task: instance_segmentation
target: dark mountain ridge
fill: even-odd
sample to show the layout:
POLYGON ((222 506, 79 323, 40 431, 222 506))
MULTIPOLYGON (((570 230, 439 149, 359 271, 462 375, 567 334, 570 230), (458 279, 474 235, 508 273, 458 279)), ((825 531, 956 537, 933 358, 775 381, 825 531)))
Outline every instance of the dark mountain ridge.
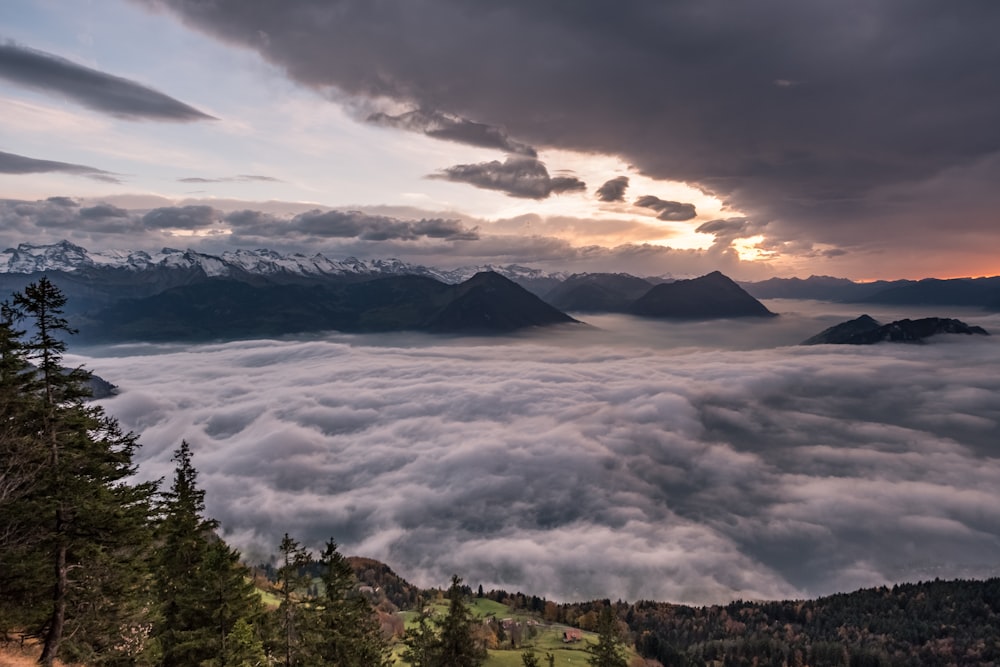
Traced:
POLYGON ((853 320, 847 321, 829 328, 803 341, 802 345, 833 344, 866 345, 885 342, 923 343, 925 339, 935 335, 944 334, 989 335, 987 331, 981 327, 967 324, 957 319, 930 317, 915 320, 903 319, 884 325, 867 315, 863 315, 853 320))
POLYGON ((140 299, 123 300, 84 319, 79 328, 82 340, 89 342, 132 340, 160 341, 244 338, 333 330, 351 332, 426 331, 441 333, 504 333, 523 328, 577 322, 509 280, 494 273, 481 273, 458 285, 448 285, 428 277, 402 275, 366 281, 323 285, 255 284, 217 277, 140 299))
POLYGON ((633 302, 648 292, 654 285, 648 280, 623 273, 587 273, 572 275, 546 294, 544 299, 554 306, 565 311, 592 312, 628 312, 633 302))
POLYGON ((1000 310, 1000 277, 963 278, 884 281, 857 283, 849 280, 824 276, 812 276, 807 279, 791 278, 773 278, 765 281, 740 283, 748 292, 758 298, 781 298, 810 299, 850 303, 947 306, 967 306, 983 308, 989 310, 1000 310))
POLYGON ((631 305, 629 313, 649 317, 686 319, 704 319, 738 317, 772 317, 776 315, 737 284, 720 272, 716 271, 698 278, 656 285, 631 305))

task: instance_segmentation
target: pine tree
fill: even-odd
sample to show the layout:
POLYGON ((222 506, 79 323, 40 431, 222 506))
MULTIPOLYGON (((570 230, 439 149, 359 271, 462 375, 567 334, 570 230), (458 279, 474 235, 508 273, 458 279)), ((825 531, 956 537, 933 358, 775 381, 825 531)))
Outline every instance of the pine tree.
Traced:
POLYGON ((37 519, 28 500, 47 459, 45 452, 37 443, 41 415, 40 404, 33 395, 34 373, 28 361, 21 338, 25 333, 16 326, 22 315, 5 301, 0 307, 0 604, 0 631, 26 625, 24 614, 35 594, 35 582, 26 576, 29 563, 30 546, 40 538, 37 519))
POLYGON ((50 666, 57 656, 98 664, 126 658, 135 647, 123 640, 123 633, 143 632, 147 607, 142 596, 151 499, 155 485, 129 483, 135 471, 132 460, 137 444, 135 435, 123 433, 115 420, 106 416, 100 408, 84 405, 86 373, 80 370, 65 373, 61 365, 66 346, 61 337, 74 332, 62 316, 65 296, 44 277, 13 296, 12 304, 3 309, 0 331, 0 377, 8 409, 12 398, 22 402, 17 409, 30 425, 30 436, 21 444, 37 464, 32 478, 7 511, 14 522, 29 516, 33 526, 25 533, 17 533, 18 548, 4 550, 6 564, 15 568, 9 574, 23 584, 21 590, 11 592, 13 616, 44 643, 40 663, 50 666), (20 336, 11 325, 24 317, 33 333, 26 341, 12 342, 20 336), (35 365, 36 372, 20 379, 20 354, 35 365))
POLYGON ((391 664, 389 647, 382 635, 380 625, 371 604, 358 590, 356 578, 348 561, 338 550, 335 541, 330 539, 321 555, 320 563, 325 592, 318 604, 319 630, 318 641, 312 652, 325 664, 337 665, 341 667, 387 667, 391 664))
POLYGON ((223 663, 227 667, 263 667, 269 664, 263 643, 255 629, 247 619, 239 618, 234 625, 225 649, 223 663))
POLYGON ((37 419, 39 415, 31 393, 34 385, 34 373, 28 361, 21 338, 25 333, 16 327, 21 314, 6 301, 0 305, 0 546, 10 546, 14 539, 23 540, 30 524, 12 522, 15 518, 4 506, 24 495, 30 487, 44 461, 32 439, 38 429, 37 419))
POLYGON ((430 622, 429 614, 423 607, 422 601, 418 600, 417 606, 421 609, 416 626, 406 630, 403 640, 405 648, 400 656, 413 667, 432 667, 437 664, 435 659, 438 642, 438 638, 430 622))
POLYGON ((229 636, 239 620, 251 624, 262 614, 262 605, 245 568, 239 561, 239 555, 214 534, 219 522, 204 517, 204 491, 197 487, 197 472, 192 463, 191 448, 185 440, 172 457, 176 464, 173 483, 161 506, 162 519, 158 528, 159 556, 156 565, 157 596, 160 601, 161 616, 152 633, 159 643, 162 665, 166 667, 192 665, 221 664, 226 653, 229 636))
POLYGON ((623 642, 620 633, 617 620, 613 608, 609 605, 602 608, 598 621, 598 642, 585 649, 590 654, 586 662, 593 667, 627 667, 627 661, 623 642))
POLYGON ((487 651, 477 643, 472 632, 472 616, 464 600, 465 594, 461 584, 462 580, 454 574, 447 596, 449 600, 449 610, 439 627, 439 643, 436 659, 436 665, 443 667, 480 667, 487 657, 487 651))
POLYGON ((304 636, 309 634, 311 618, 303 599, 311 580, 306 568, 313 563, 312 554, 298 542, 285 533, 279 548, 280 566, 276 572, 282 600, 278 610, 278 624, 281 635, 280 644, 285 667, 291 667, 304 664, 305 645, 304 636))

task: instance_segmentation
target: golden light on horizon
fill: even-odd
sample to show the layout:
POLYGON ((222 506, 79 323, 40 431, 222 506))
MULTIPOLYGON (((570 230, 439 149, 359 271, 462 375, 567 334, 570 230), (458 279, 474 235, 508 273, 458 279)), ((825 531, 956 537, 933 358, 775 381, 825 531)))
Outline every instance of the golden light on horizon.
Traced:
POLYGON ((732 245, 739 257, 743 261, 760 261, 769 259, 773 257, 774 253, 768 250, 762 249, 759 245, 764 239, 763 234, 750 237, 737 239, 733 241, 732 245))

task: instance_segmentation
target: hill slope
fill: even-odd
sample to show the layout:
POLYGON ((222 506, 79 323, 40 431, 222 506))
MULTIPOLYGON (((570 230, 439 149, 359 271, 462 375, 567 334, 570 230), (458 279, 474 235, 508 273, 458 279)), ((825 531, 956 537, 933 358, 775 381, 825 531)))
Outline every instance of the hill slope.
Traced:
POLYGON ((863 315, 858 318, 831 327, 803 341, 802 345, 833 344, 866 345, 884 342, 920 343, 932 336, 943 334, 988 335, 987 331, 978 326, 971 326, 957 319, 929 317, 915 320, 905 319, 882 325, 868 315, 863 315))
POLYGON ((776 315, 721 272, 716 271, 701 277, 657 285, 633 303, 630 309, 631 313, 648 317, 687 319, 706 319, 740 317, 771 317, 776 315))

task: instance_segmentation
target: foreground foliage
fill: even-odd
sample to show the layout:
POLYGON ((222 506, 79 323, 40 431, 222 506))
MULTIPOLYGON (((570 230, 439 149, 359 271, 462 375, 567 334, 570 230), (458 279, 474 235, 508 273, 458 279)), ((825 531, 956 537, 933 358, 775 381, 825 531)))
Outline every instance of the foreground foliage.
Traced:
POLYGON ((120 629, 131 629, 141 634, 147 621, 144 573, 154 486, 129 482, 136 469, 131 460, 137 444, 135 436, 125 432, 99 408, 84 404, 86 374, 81 371, 64 372, 61 362, 66 347, 62 337, 73 332, 61 314, 66 298, 44 278, 3 304, 0 339, 3 368, 0 374, 0 407, 5 431, 1 477, 6 481, 0 508, 0 570, 4 627, 18 627, 44 643, 40 663, 50 666, 57 656, 97 663, 127 662, 137 646, 124 640, 120 629), (30 335, 16 328, 23 320, 31 329, 30 335))

